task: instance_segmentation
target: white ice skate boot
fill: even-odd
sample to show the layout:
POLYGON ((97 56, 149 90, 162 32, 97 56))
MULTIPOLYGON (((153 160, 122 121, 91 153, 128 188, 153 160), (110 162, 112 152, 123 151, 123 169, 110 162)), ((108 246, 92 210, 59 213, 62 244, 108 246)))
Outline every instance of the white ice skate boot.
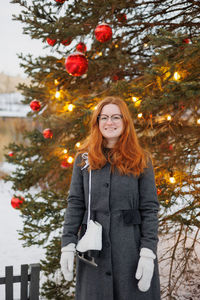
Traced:
POLYGON ((81 239, 79 241, 77 245, 76 250, 80 252, 85 252, 89 250, 101 250, 102 248, 102 225, 96 221, 90 220, 87 225, 87 229, 85 233, 81 239))

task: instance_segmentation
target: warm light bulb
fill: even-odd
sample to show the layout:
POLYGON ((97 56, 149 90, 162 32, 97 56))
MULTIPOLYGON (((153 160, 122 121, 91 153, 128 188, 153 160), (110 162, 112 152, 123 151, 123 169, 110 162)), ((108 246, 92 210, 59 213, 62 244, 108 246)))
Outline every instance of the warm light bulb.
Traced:
POLYGON ((139 107, 141 103, 141 100, 139 100, 134 103, 135 107, 139 107))
POLYGON ((71 111, 73 111, 74 107, 74 105, 73 104, 69 104, 68 106, 68 110, 71 111))
POLYGON ((144 43, 144 48, 148 47, 148 44, 146 43, 144 43))
POLYGON ((120 46, 117 44, 115 44, 115 48, 118 48, 120 46))
POLYGON ((55 86, 56 85, 60 84, 59 83, 59 82, 56 78, 54 81, 55 86))
POLYGON ((132 100, 133 102, 137 102, 139 98, 137 97, 132 96, 132 100))
POLYGON ((74 160, 72 156, 69 156, 67 160, 67 162, 71 164, 71 162, 72 164, 74 160))
POLYGON ((75 146, 78 148, 80 147, 80 142, 77 142, 75 146))
POLYGON ((104 54, 101 52, 96 53, 100 56, 102 56, 104 54))
POLYGON ((172 175, 169 179, 170 183, 175 183, 175 179, 172 175))
POLYGON ((139 113, 138 116, 138 118, 142 118, 142 113, 139 113))
POLYGON ((180 78, 181 77, 179 73, 177 72, 175 72, 173 77, 175 81, 176 79, 178 81, 180 78))
POLYGON ((198 123, 200 126, 200 119, 198 119, 197 121, 197 125, 198 123))
POLYGON ((67 149, 64 149, 63 152, 65 154, 68 152, 67 149))
POLYGON ((172 118, 171 115, 167 115, 166 117, 169 122, 172 118))
POLYGON ((61 94, 60 91, 56 91, 55 96, 56 99, 59 99, 61 94))

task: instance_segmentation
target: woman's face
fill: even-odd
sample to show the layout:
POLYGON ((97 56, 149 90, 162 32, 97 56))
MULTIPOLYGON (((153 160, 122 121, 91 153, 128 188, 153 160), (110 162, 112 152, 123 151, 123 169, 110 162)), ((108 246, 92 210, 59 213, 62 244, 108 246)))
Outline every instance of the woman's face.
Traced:
POLYGON ((101 133, 106 140, 108 145, 112 147, 117 141, 123 130, 123 121, 121 112, 117 104, 108 104, 103 107, 99 116, 99 128, 101 133))

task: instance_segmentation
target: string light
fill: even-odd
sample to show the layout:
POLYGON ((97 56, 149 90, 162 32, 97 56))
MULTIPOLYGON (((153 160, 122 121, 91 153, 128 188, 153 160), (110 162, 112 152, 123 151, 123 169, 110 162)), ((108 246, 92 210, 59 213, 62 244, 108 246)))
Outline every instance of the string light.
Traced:
POLYGON ((169 122, 172 118, 171 115, 167 115, 166 117, 169 122))
POLYGON ((118 48, 120 46, 117 44, 115 44, 115 48, 118 48))
POLYGON ((74 145, 78 148, 80 147, 80 142, 78 142, 74 145))
POLYGON ((75 106, 73 104, 69 104, 67 107, 67 108, 69 111, 73 111, 73 110, 75 106))
POLYGON ((132 96, 132 101, 134 102, 136 102, 140 99, 138 97, 132 96))
POLYGON ((57 90, 55 94, 55 98, 58 99, 60 98, 61 94, 59 90, 57 90))
POLYGON ((142 115, 144 114, 140 113, 138 114, 138 118, 142 118, 142 115))
POLYGON ((59 82, 56 78, 54 81, 55 86, 56 85, 60 84, 59 83, 59 82))
POLYGON ((200 126, 200 119, 197 119, 197 124, 199 124, 200 126))
POLYGON ((176 182, 175 177, 174 176, 170 176, 169 180, 171 184, 172 182, 172 184, 176 182))
POLYGON ((69 151, 66 149, 64 149, 63 152, 65 154, 69 151))
POLYGON ((71 164, 73 163, 74 159, 72 156, 70 156, 67 158, 67 162, 71 164))
POLYGON ((173 76, 174 80, 178 81, 181 77, 179 73, 177 72, 175 72, 173 76))

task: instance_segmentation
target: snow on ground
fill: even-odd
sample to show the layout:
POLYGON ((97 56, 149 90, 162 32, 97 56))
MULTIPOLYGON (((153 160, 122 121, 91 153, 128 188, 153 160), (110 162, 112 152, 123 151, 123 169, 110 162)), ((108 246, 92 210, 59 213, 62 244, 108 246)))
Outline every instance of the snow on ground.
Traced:
MULTIPOLYGON (((20 216, 20 211, 13 208, 10 203, 13 193, 10 182, 5 183, 3 180, 0 180, 0 277, 5 277, 5 266, 13 266, 14 270, 14 275, 20 275, 20 268, 21 264, 26 264, 39 263, 40 259, 44 258, 44 249, 34 246, 25 249, 22 245, 22 241, 18 240, 18 234, 17 230, 21 230, 23 226, 22 219, 20 216)), ((20 286, 17 282, 14 285, 14 299, 20 299, 20 294, 19 290, 20 286)), ((3 165, 0 165, 0 171, 10 171, 14 168, 9 165, 4 163, 3 165)), ((0 284, 0 300, 4 300, 5 298, 4 289, 5 291, 5 286, 0 284)))

